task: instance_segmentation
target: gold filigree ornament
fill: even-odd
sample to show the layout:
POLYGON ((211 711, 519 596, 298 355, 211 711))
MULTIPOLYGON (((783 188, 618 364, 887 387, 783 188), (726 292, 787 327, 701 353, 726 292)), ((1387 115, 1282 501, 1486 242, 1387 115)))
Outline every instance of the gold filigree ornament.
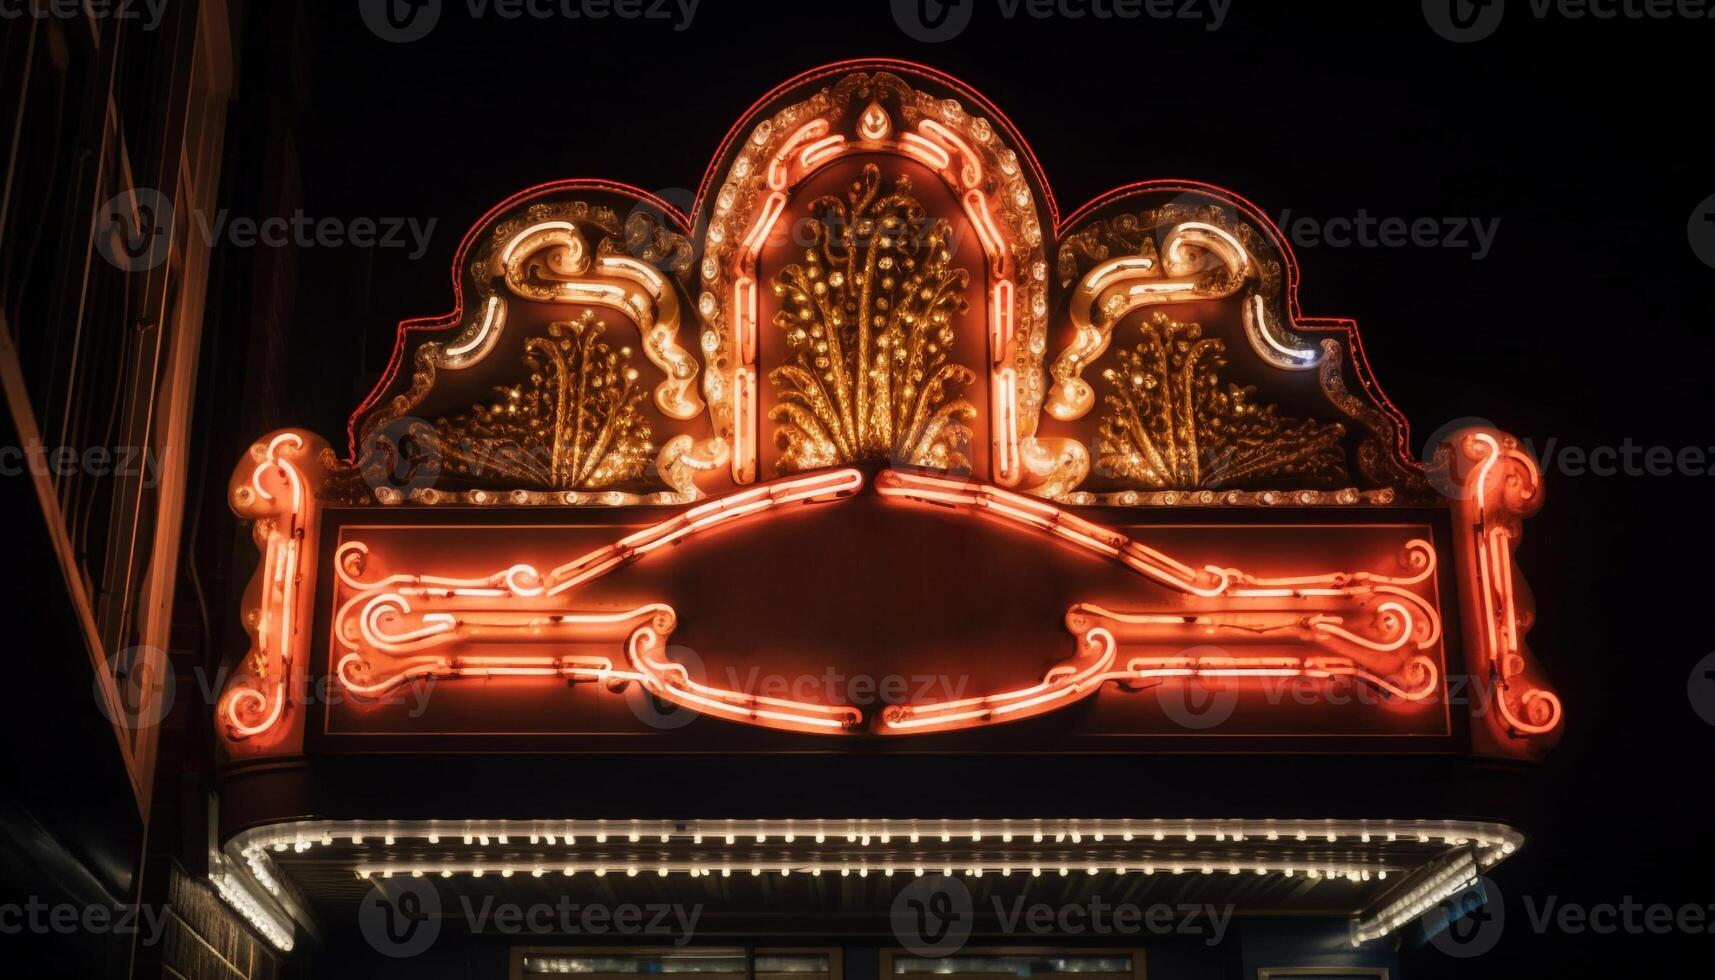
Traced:
POLYGON ((526 339, 523 360, 530 373, 522 383, 496 388, 497 398, 456 416, 437 419, 421 436, 429 453, 438 454, 448 472, 472 479, 494 474, 526 486, 551 490, 594 490, 643 478, 654 450, 650 424, 638 407, 644 396, 629 346, 616 349, 600 339, 607 326, 593 311, 586 311, 574 320, 550 323, 546 336, 526 339))
POLYGON ((775 276, 771 288, 783 305, 773 322, 784 332, 790 360, 769 373, 779 401, 770 414, 782 454, 778 466, 783 473, 877 458, 949 471, 968 471, 974 405, 960 396, 976 377, 970 369, 948 360, 957 318, 968 311, 969 272, 952 264, 949 224, 940 218, 929 222, 907 176, 894 177, 891 190, 883 190, 880 170, 871 163, 849 189, 845 200, 827 195, 812 202, 812 239, 801 264, 788 265, 775 276))
POLYGON ((636 213, 628 221, 623 246, 615 235, 603 237, 594 256, 574 222, 545 220, 525 230, 505 245, 495 262, 509 291, 522 298, 541 303, 585 303, 613 308, 634 321, 643 337, 642 351, 664 374, 655 391, 656 408, 669 418, 692 419, 705 407, 694 391, 698 365, 678 343, 679 303, 672 287, 659 269, 621 250, 628 247, 649 254, 658 254, 648 242, 652 233, 673 238, 688 251, 684 240, 660 231, 636 213))
POLYGON ((722 438, 683 432, 664 439, 651 472, 613 479, 611 488, 594 492, 556 489, 555 466, 545 450, 520 463, 496 445, 467 447, 479 459, 442 459, 424 450, 429 443, 461 442, 414 415, 440 384, 459 386, 459 372, 475 369, 500 347, 503 333, 524 329, 515 319, 514 301, 594 307, 625 318, 613 325, 628 336, 635 323, 638 349, 661 373, 641 410, 646 416, 651 408, 669 420, 692 420, 706 411, 696 392, 699 369, 695 358, 679 344, 680 304, 674 276, 691 265, 691 243, 644 210, 622 218, 611 208, 581 200, 533 202, 490 227, 465 269, 465 300, 460 331, 451 339, 425 341, 415 350, 410 385, 377 404, 358 427, 355 465, 344 465, 328 451, 329 478, 322 491, 328 499, 350 504, 382 503, 610 506, 689 503, 704 496, 695 478, 725 465, 729 450, 722 438), (462 490, 432 486, 445 466, 477 485, 462 490), (397 486, 405 476, 424 486, 397 486))
POLYGON ((1108 347, 1113 330, 1131 312, 1154 305, 1239 297, 1246 334, 1256 354, 1266 363, 1285 371, 1314 368, 1322 354, 1284 326, 1280 315, 1283 278, 1279 261, 1267 257, 1267 243, 1256 229, 1217 205, 1193 206, 1175 202, 1139 215, 1123 214, 1093 224, 1067 237, 1060 247, 1058 262, 1063 285, 1074 286, 1068 312, 1076 331, 1073 342, 1056 357, 1051 369, 1053 381, 1045 407, 1055 417, 1066 421, 1083 417, 1094 405, 1094 390, 1081 376, 1108 347))
POLYGON ((1139 325, 1144 341, 1131 350, 1116 351, 1118 366, 1102 371, 1113 391, 1104 398, 1106 410, 1100 422, 1097 464, 1103 474, 1149 490, 1211 488, 1258 480, 1288 478, 1302 482, 1336 483, 1345 479, 1342 424, 1280 418, 1276 406, 1251 403, 1252 388, 1222 382, 1218 370, 1226 364, 1224 341, 1203 336, 1200 324, 1178 322, 1159 312, 1139 325))

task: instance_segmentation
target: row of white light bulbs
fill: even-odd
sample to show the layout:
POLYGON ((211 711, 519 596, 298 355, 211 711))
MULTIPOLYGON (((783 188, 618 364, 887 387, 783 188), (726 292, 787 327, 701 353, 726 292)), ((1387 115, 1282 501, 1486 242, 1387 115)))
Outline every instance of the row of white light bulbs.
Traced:
POLYGON ((1352 945, 1385 936, 1469 886, 1479 873, 1482 864, 1467 854, 1460 856, 1417 884, 1366 921, 1353 924, 1352 945))
MULTIPOLYGON (((331 830, 318 835, 274 839, 269 845, 276 852, 291 850, 302 852, 317 844, 332 845, 337 837, 331 830)), ((1480 835, 1472 837, 1449 834, 1440 837, 1446 843, 1462 846, 1474 842, 1481 848, 1500 847, 1505 854, 1511 854, 1515 847, 1511 842, 1480 835)), ((1392 831, 1378 834, 1365 831, 1345 836, 1367 843, 1378 837, 1388 842, 1414 837, 1418 843, 1431 843, 1436 835, 1421 831, 1402 835, 1392 831)), ((1303 842, 1317 836, 1331 843, 1340 840, 1341 834, 1331 831, 1314 834, 1303 830, 1287 835, 1271 830, 1256 836, 1268 841, 1290 839, 1303 842)), ((689 835, 693 844, 703 845, 707 836, 721 837, 726 845, 735 845, 743 838, 754 838, 755 844, 768 843, 770 834, 762 832, 753 835, 732 833, 709 835, 698 833, 689 835)), ((460 835, 463 844, 477 846, 510 845, 512 834, 467 834, 460 835)), ((574 834, 533 833, 528 835, 529 844, 576 846, 577 838, 574 834)), ((1219 831, 1201 834, 1194 830, 1185 830, 1182 834, 1184 841, 1194 842, 1205 836, 1217 841, 1246 841, 1245 833, 1219 831)), ((874 841, 885 845, 892 842, 892 834, 846 833, 846 842, 868 846, 874 841)), ((377 836, 388 846, 394 845, 401 834, 340 834, 356 846, 364 844, 368 836, 377 836)), ((1051 833, 1053 843, 1082 843, 1085 835, 1077 831, 1051 833)), ((939 833, 939 840, 944 843, 952 841, 955 836, 966 837, 973 842, 981 842, 985 837, 979 830, 967 834, 939 833)), ((1043 843, 1051 835, 1039 831, 1029 834, 1030 842, 1043 843)), ((421 835, 431 845, 441 844, 443 835, 436 833, 421 835)), ((641 842, 645 834, 634 831, 622 835, 631 843, 641 842)), ((613 835, 600 832, 593 834, 594 843, 606 844, 613 835)), ((784 843, 795 843, 799 836, 791 831, 778 835, 784 843)), ((1005 831, 997 836, 1002 843, 1013 843, 1017 834, 1005 831)), ((1155 841, 1165 841, 1170 834, 1157 830, 1147 835, 1155 841)), ((910 843, 920 843, 924 835, 912 830, 907 836, 910 843)), ((829 835, 819 832, 811 836, 816 844, 825 844, 829 835)), ((1104 832, 1092 832, 1089 836, 1092 841, 1103 842, 1107 836, 1104 832)), ((652 834, 662 843, 669 843, 675 834, 652 834)), ((1129 832, 1118 835, 1122 841, 1131 842, 1139 835, 1129 832)))
MULTIPOLYGON (((874 871, 888 878, 907 871, 917 878, 936 871, 920 864, 908 868, 885 864, 873 869, 867 865, 763 862, 735 868, 727 863, 715 868, 699 864, 655 864, 655 874, 662 878, 679 871, 692 877, 731 876, 736 871, 758 876, 770 871, 786 877, 796 871, 820 877, 824 870, 838 870, 841 877, 867 877, 874 871)), ((1188 873, 1241 875, 1248 869, 1238 864, 1162 865, 1146 864, 1132 865, 1108 863, 1028 865, 1028 874, 1034 878, 1050 872, 1064 878, 1079 869, 1092 876, 1102 872, 1182 875, 1188 873)), ((491 872, 505 879, 522 872, 539 879, 552 870, 539 864, 527 865, 398 867, 360 868, 355 872, 358 879, 406 877, 420 878, 434 874, 446 879, 465 872, 478 879, 491 872)), ((1308 879, 1387 880, 1389 870, 1344 866, 1305 866, 1256 864, 1248 867, 1249 872, 1265 876, 1273 871, 1289 878, 1301 873, 1308 879)), ((636 878, 644 869, 635 863, 612 867, 602 863, 559 866, 560 875, 571 876, 581 871, 601 877, 614 873, 636 878)), ((994 866, 971 865, 962 869, 943 864, 938 873, 951 877, 961 871, 974 878, 993 871, 1003 877, 1027 873, 1025 867, 1005 864, 994 866)))
POLYGON ((1193 834, 1217 838, 1294 834, 1299 836, 1396 837, 1503 840, 1512 836, 1504 826, 1459 822, 1295 820, 1278 821, 1170 820, 911 820, 742 820, 634 821, 468 821, 380 822, 346 821, 298 826, 296 833, 276 833, 270 841, 302 838, 394 835, 412 837, 455 835, 558 837, 629 835, 633 841, 643 836, 678 837, 748 837, 843 836, 850 841, 888 840, 895 836, 985 839, 1028 834, 1040 841, 1045 834, 1103 837, 1193 834))
MULTIPOLYGON (((277 877, 273 873, 271 864, 264 849, 259 846, 244 848, 242 856, 253 878, 258 882, 272 895, 278 897, 281 893, 281 887, 277 877)), ((308 846, 295 846, 294 850, 301 853, 308 846)))
POLYGON ((293 933, 289 925, 282 924, 240 885, 224 874, 210 875, 210 880, 223 900, 237 911, 272 943, 283 952, 289 952, 293 947, 293 933))

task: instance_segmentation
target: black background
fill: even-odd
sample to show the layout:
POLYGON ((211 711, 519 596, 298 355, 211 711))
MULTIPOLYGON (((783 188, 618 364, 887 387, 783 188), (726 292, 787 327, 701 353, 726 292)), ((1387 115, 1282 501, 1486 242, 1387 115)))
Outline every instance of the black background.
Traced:
MULTIPOLYGON (((255 176, 295 159, 303 210, 312 217, 436 219, 428 252, 414 260, 402 249, 307 248, 296 254, 285 387, 240 440, 277 425, 306 425, 340 442, 346 414, 380 373, 399 319, 449 310, 451 256, 465 230, 495 202, 535 183, 569 177, 613 178, 687 202, 723 134, 756 98, 796 72, 848 57, 893 55, 929 64, 976 86, 1010 116, 1039 155, 1063 215, 1111 187, 1139 179, 1184 177, 1228 187, 1275 215, 1499 220, 1492 252, 1476 261, 1470 247, 1299 247, 1305 314, 1357 318, 1376 375, 1422 439, 1456 417, 1481 416, 1543 448, 1619 446, 1715 447, 1708 407, 1715 275, 1687 242, 1693 212, 1715 189, 1715 137, 1708 122, 1715 21, 1537 18, 1517 0, 1492 38, 1456 45, 1432 32, 1417 3, 1290 4, 1235 0, 1220 30, 1184 20, 1003 19, 997 0, 978 0, 970 28, 949 43, 920 44, 898 28, 885 1, 772 8, 739 0, 702 0, 687 31, 661 21, 468 19, 464 3, 450 0, 438 28, 414 44, 379 40, 346 2, 251 13, 224 197, 237 214, 255 205, 255 176)), ((1712 936, 1535 933, 1526 906, 1715 903, 1709 783, 1715 731, 1691 710, 1687 676, 1715 644, 1710 618, 1710 475, 1568 475, 1549 463, 1546 508, 1528 524, 1518 559, 1540 602, 1530 641, 1566 702, 1566 737, 1535 778, 1546 813, 1527 847, 1497 871, 1509 923, 1496 951, 1465 961, 1426 948, 1406 956, 1410 976, 1523 976, 1638 968, 1663 976, 1711 976, 1712 936)))

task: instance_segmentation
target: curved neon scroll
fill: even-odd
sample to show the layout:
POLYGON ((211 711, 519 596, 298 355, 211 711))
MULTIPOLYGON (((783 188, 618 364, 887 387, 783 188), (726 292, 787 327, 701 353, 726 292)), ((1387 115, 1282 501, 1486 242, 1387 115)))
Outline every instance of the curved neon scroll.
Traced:
POLYGON ((1183 221, 1172 226, 1162 240, 1158 257, 1138 255, 1110 259, 1095 266, 1079 280, 1070 297, 1069 316, 1075 329, 1074 338, 1051 366, 1052 383, 1045 407, 1056 419, 1071 420, 1084 416, 1095 403, 1095 392, 1081 374, 1107 350, 1114 329, 1127 314, 1149 306, 1228 297, 1243 292, 1242 310, 1247 337, 1262 360, 1281 369, 1300 370, 1315 366, 1321 352, 1284 330, 1270 312, 1268 298, 1261 292, 1257 260, 1231 231, 1205 221, 1183 221))
POLYGON ((702 504, 545 572, 522 562, 477 579, 394 573, 370 581, 363 578, 370 560, 369 547, 362 541, 346 541, 334 556, 339 582, 354 594, 340 605, 334 617, 335 634, 346 650, 334 668, 340 683, 357 695, 376 696, 413 679, 530 676, 601 682, 615 689, 633 681, 660 698, 689 709, 738 721, 802 731, 839 731, 858 723, 857 709, 765 697, 704 685, 666 655, 665 640, 677 622, 674 610, 666 603, 651 603, 627 610, 588 611, 568 609, 569 594, 583 585, 692 535, 799 503, 823 502, 853 493, 863 485, 863 474, 848 468, 774 482, 702 504), (620 641, 625 658, 567 654, 464 654, 456 652, 463 645, 480 644, 484 651, 509 644, 620 641))
POLYGON ((1045 713, 1085 699, 1108 683, 1140 684, 1172 678, 1211 677, 1299 677, 1317 680, 1348 676, 1406 702, 1425 701, 1440 689, 1439 671, 1431 658, 1414 652, 1437 644, 1443 631, 1438 611, 1426 599, 1406 587, 1430 580, 1437 566, 1433 545, 1419 538, 1407 543, 1400 558, 1402 573, 1336 572, 1290 577, 1260 577, 1215 565, 1193 568, 1114 530, 1087 521, 1043 501, 985 485, 890 471, 877 478, 877 491, 887 497, 981 513, 1069 543, 1195 598, 1231 600, 1209 612, 1115 612, 1083 602, 1068 611, 1067 626, 1079 639, 1079 655, 1050 669, 1039 683, 1011 691, 950 701, 891 706, 882 712, 882 731, 894 734, 980 727, 1045 713), (1183 649, 1218 640, 1223 643, 1290 642, 1327 648, 1329 656, 1161 656, 1132 658, 1119 665, 1121 644, 1183 649))
POLYGON ((1493 431, 1467 430, 1456 434, 1452 441, 1455 452, 1475 466, 1463 490, 1462 507, 1469 525, 1467 544, 1475 563, 1478 616, 1482 625, 1478 633, 1487 679, 1494 687, 1496 712, 1508 735, 1516 737, 1545 735, 1559 727, 1564 713, 1558 696, 1530 681, 1522 636, 1533 616, 1527 601, 1515 588, 1513 546, 1522 535, 1521 518, 1533 513, 1542 503, 1542 473, 1533 459, 1511 438, 1493 431))
POLYGON ((326 444, 299 430, 284 430, 254 444, 232 480, 229 498, 236 513, 254 521, 253 534, 264 557, 244 597, 245 626, 252 639, 250 650, 216 704, 216 719, 232 739, 245 739, 268 731, 282 722, 292 702, 289 686, 303 670, 304 623, 310 614, 310 568, 316 545, 317 503, 312 489, 322 470, 319 458, 328 451, 326 444))

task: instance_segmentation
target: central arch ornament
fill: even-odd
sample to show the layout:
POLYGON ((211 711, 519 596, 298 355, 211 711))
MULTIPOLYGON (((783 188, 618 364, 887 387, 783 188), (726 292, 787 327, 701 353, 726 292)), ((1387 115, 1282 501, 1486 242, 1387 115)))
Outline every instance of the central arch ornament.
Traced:
POLYGON ((792 224, 794 192, 817 173, 853 158, 891 158, 922 168, 944 185, 957 202, 958 214, 892 216, 910 245, 930 245, 918 239, 956 222, 980 243, 984 264, 972 285, 981 293, 987 333, 982 361, 965 369, 987 375, 993 477, 1005 485, 1018 485, 1030 470, 1038 484, 1076 482, 1071 472, 1087 465, 1087 452, 1072 442, 1037 443, 1033 429, 1043 395, 1041 368, 1046 347, 1047 271, 1043 226, 1037 211, 1038 190, 1032 186, 1011 135, 955 98, 940 97, 913 87, 897 73, 852 71, 775 109, 739 126, 744 135, 730 155, 713 201, 701 267, 700 310, 707 318, 703 344, 713 366, 703 382, 717 428, 733 434, 732 475, 741 485, 758 478, 757 441, 752 435, 759 412, 758 332, 762 322, 758 263, 771 237, 792 224))
POLYGON ((879 168, 866 163, 845 199, 822 197, 812 204, 817 217, 802 263, 787 266, 774 277, 771 289, 784 303, 774 322, 786 335, 791 361, 771 370, 769 379, 779 392, 779 404, 770 415, 783 448, 782 471, 791 472, 874 458, 937 469, 970 472, 968 423, 978 411, 963 395, 975 373, 948 359, 955 335, 951 314, 965 312, 970 274, 952 264, 947 223, 939 218, 928 224, 907 176, 899 176, 885 189, 879 168))
MULTIPOLYGON (((1525 518, 1542 504, 1540 471, 1512 438, 1488 428, 1455 433, 1421 465, 1409 450, 1405 421, 1373 380, 1354 322, 1300 315, 1297 267, 1277 228, 1242 197, 1188 181, 1154 181, 1121 188, 1062 218, 1034 157, 1002 113, 969 87, 920 65, 871 60, 811 71, 768 94, 736 124, 715 156, 690 215, 627 185, 583 180, 543 185, 504 201, 477 222, 456 253, 454 311, 402 324, 387 372, 350 422, 346 455, 300 429, 260 439, 234 475, 229 502, 253 527, 264 559, 245 601, 251 646, 216 709, 230 750, 266 755, 302 740, 309 703, 296 692, 316 662, 351 696, 379 697, 411 681, 517 678, 649 695, 716 718, 795 733, 914 735, 991 727, 1156 685, 1224 678, 1351 681, 1379 694, 1378 712, 1445 714, 1456 657, 1498 708, 1476 723, 1498 754, 1522 752, 1561 726, 1561 706, 1522 640, 1534 616, 1512 557, 1525 518), (700 676, 668 646, 689 620, 671 582, 646 576, 680 545, 736 541, 784 513, 854 513, 871 504, 1019 537, 1102 570, 1099 591, 1056 607, 1062 650, 1007 650, 1014 673, 975 693, 866 708, 830 699, 779 698, 700 676), (1160 514, 1218 513, 1199 552, 1160 514), (458 535, 472 525, 546 556, 525 561, 458 535)), ((968 568, 974 578, 1031 569, 968 568)))

